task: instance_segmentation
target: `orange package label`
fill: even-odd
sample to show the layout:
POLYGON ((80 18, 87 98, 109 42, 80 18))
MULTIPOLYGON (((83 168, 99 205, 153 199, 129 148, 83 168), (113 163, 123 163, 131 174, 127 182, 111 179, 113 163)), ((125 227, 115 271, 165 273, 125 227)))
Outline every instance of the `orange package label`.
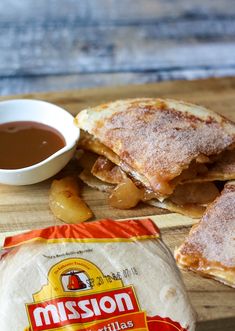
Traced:
POLYGON ((154 316, 156 317, 147 317, 148 329, 150 331, 187 331, 188 329, 183 328, 178 322, 174 321, 173 321, 169 318, 163 318, 159 316, 154 316))
POLYGON ((92 325, 87 328, 80 330, 83 331, 111 331, 132 330, 144 330, 148 331, 148 328, 146 318, 146 314, 143 312, 135 312, 137 313, 128 314, 111 318, 99 323, 92 325))
MULTIPOLYGON (((135 295, 133 291, 132 286, 111 291, 80 296, 81 297, 66 297, 54 299, 38 303, 28 305, 28 314, 31 322, 31 326, 34 331, 39 331, 48 330, 72 324, 82 324, 107 319, 113 316, 119 316, 131 312, 135 312, 139 310, 135 295)), ((70 276, 74 276, 75 274, 70 276)))

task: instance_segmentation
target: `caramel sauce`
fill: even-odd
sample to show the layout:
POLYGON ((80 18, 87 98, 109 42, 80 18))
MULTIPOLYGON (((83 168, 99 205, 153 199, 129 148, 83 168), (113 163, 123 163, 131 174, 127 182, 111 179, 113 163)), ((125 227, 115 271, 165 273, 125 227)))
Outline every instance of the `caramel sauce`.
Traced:
POLYGON ((57 130, 47 125, 38 122, 22 121, 15 122, 9 122, 0 125, 0 169, 18 169, 30 166, 40 162, 44 160, 65 146, 65 139, 57 130))

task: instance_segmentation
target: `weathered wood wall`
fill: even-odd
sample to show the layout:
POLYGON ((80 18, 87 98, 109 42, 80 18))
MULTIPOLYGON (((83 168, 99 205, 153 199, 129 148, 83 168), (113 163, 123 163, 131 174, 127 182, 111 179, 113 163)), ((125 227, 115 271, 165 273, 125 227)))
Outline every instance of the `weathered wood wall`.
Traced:
POLYGON ((169 79, 189 79, 201 77, 231 75, 235 75, 235 0, 229 0, 79 0, 0 0, 0 94, 64 89, 103 85, 114 85, 126 83, 141 83, 169 79))

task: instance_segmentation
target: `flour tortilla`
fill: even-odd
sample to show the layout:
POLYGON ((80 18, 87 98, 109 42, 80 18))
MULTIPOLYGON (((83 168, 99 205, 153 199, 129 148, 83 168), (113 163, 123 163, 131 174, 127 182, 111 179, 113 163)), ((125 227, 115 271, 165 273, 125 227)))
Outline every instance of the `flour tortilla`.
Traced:
POLYGON ((187 180, 184 181, 189 183, 198 182, 220 181, 235 180, 235 150, 228 150, 223 152, 219 158, 215 162, 210 165, 208 165, 208 172, 207 172, 203 175, 196 176, 195 178, 187 180))

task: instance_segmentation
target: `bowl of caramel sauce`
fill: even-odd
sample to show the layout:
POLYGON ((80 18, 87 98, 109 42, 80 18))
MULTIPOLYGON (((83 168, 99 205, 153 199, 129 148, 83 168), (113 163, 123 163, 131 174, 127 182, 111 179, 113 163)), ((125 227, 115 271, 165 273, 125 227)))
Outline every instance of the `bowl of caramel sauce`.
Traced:
POLYGON ((74 123, 74 117, 63 108, 47 102, 37 100, 21 99, 0 102, 0 183, 12 185, 28 185, 40 182, 54 175, 62 169, 69 161, 73 157, 80 132, 74 123))

